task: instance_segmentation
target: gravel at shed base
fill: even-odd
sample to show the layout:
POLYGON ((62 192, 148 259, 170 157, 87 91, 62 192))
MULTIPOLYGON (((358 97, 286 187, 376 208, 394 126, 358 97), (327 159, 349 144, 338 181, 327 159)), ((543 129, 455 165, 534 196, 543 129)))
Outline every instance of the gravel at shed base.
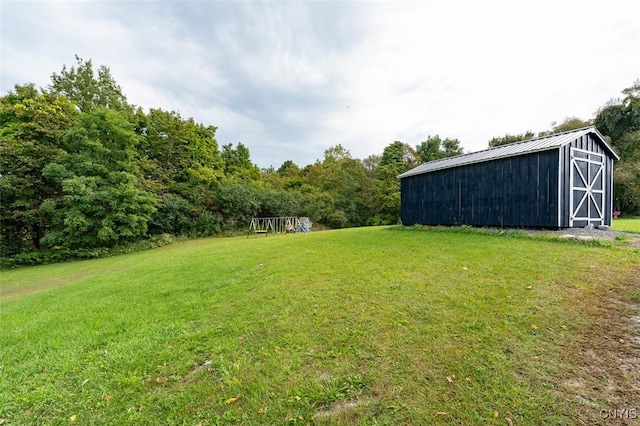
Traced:
POLYGON ((596 240, 607 241, 611 241, 616 239, 616 237, 624 237, 628 239, 633 247, 640 247, 640 234, 630 233, 614 230, 610 228, 603 229, 586 227, 584 228, 566 228, 555 230, 526 230, 526 233, 533 236, 541 234, 560 238, 581 240, 584 241, 596 240))

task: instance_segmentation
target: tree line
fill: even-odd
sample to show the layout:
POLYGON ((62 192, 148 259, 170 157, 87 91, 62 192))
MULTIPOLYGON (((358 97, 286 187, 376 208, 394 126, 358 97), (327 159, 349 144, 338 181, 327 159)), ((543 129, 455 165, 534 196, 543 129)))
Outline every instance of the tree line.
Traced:
MULTIPOLYGON (((94 69, 92 62, 76 57, 77 65, 52 74, 50 86, 38 89, 32 84, 16 84, 13 90, 0 98, 0 257, 19 265, 67 258, 100 256, 107 250, 170 235, 192 237, 227 235, 246 229, 252 216, 308 216, 315 224, 335 228, 399 223, 400 200, 398 175, 424 162, 464 153, 458 140, 431 136, 415 147, 400 141, 391 142, 381 154, 357 160, 341 144, 328 148, 322 159, 303 167, 287 160, 278 168, 261 169, 252 163, 249 150, 242 143, 219 145, 216 139, 216 127, 199 123, 176 112, 153 108, 147 111, 130 104, 105 65, 94 69)), ((595 122, 624 158, 618 165, 617 175, 621 176, 620 208, 640 213, 638 164, 640 116, 638 105, 640 83, 625 91, 625 98, 613 101, 599 112, 595 122)), ((561 125, 575 125, 567 121, 561 125)))
POLYGON ((634 82, 631 86, 622 90, 622 97, 612 99, 604 106, 598 110, 594 118, 584 121, 576 117, 570 117, 559 123, 552 123, 552 129, 548 131, 533 132, 528 130, 520 134, 502 136, 492 138, 489 142, 489 148, 501 145, 581 128, 594 125, 611 145, 621 159, 614 164, 614 208, 626 216, 635 216, 640 215, 640 79, 634 82))

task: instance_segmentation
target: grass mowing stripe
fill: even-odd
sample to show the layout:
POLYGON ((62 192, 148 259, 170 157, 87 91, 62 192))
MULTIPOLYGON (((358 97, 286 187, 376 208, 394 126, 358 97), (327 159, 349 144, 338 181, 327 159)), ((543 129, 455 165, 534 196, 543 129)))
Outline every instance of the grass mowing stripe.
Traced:
POLYGON ((440 424, 471 423, 504 424, 504 416, 526 424, 566 424, 576 412, 575 402, 563 400, 557 393, 557 377, 574 368, 565 356, 576 333, 590 323, 584 305, 598 300, 610 278, 628 283, 640 269, 634 252, 575 244, 439 231, 392 232, 378 227, 268 238, 240 238, 191 241, 121 257, 3 272, 1 288, 12 292, 0 307, 0 417, 11 423, 64 422, 74 416, 81 423, 210 423, 243 422, 247 424, 318 423, 440 424), (26 282, 32 289, 20 292, 26 282))

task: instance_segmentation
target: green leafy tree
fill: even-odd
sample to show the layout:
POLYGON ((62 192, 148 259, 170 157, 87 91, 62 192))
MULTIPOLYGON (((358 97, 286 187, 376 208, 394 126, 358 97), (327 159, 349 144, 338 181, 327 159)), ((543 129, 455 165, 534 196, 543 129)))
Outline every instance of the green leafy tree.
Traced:
POLYGON ((206 127, 202 124, 198 124, 191 118, 184 120, 177 112, 158 109, 151 109, 147 115, 140 111, 136 112, 136 130, 140 135, 140 142, 137 146, 137 150, 141 168, 145 177, 161 186, 165 190, 175 191, 192 185, 209 184, 224 175, 224 161, 221 156, 215 136, 216 128, 212 126, 206 127))
POLYGON ((135 129, 139 136, 140 141, 137 146, 137 161, 143 177, 144 188, 156 194, 160 201, 150 223, 149 232, 153 234, 168 233, 195 236, 207 236, 219 232, 222 219, 217 211, 214 185, 224 174, 224 165, 215 136, 216 127, 196 124, 192 118, 184 119, 177 112, 158 109, 151 109, 147 115, 139 109, 135 114, 135 129))
POLYGON ((636 80, 632 86, 623 90, 624 98, 612 100, 597 113, 594 123, 601 133, 610 139, 611 144, 620 157, 620 161, 615 165, 614 174, 614 191, 615 207, 625 214, 640 214, 640 80, 636 80))
POLYGON ((64 133, 75 124, 78 114, 70 101, 53 93, 39 92, 32 84, 20 86, 16 84, 15 89, 0 99, 0 217, 2 228, 0 235, 0 255, 6 256, 41 248, 41 240, 48 231, 49 224, 40 210, 43 201, 61 191, 60 186, 42 174, 43 168, 65 153, 61 143, 64 133))
POLYGON ((347 224, 344 220, 336 221, 336 219, 340 219, 344 217, 344 213, 333 215, 336 210, 335 201, 331 195, 325 191, 322 191, 314 187, 310 187, 305 193, 306 197, 304 209, 305 214, 315 223, 321 223, 326 224, 332 227, 341 228, 347 224))
POLYGON ((628 160, 622 161, 615 165, 614 176, 614 192, 615 208, 619 210, 625 215, 636 215, 640 214, 640 160, 628 160))
POLYGON ((428 136, 427 140, 420 143, 416 148, 416 150, 422 162, 427 162, 453 156, 460 155, 464 153, 463 149, 460 145, 460 140, 447 138, 442 140, 438 134, 434 136, 428 136))
POLYGON ((531 139, 535 137, 535 133, 530 131, 526 131, 525 133, 513 135, 509 134, 505 134, 505 136, 501 137, 495 137, 491 139, 488 143, 489 147, 495 147, 508 144, 519 142, 531 139))
POLYGON ((375 176, 371 184, 370 207, 370 213, 369 224, 373 225, 392 224, 398 223, 400 216, 400 183, 398 177, 403 167, 398 164, 387 164, 376 167, 375 176))
POLYGON ((416 151, 409 145, 400 141, 396 141, 385 147, 379 165, 384 166, 392 164, 397 165, 400 173, 412 169, 420 164, 420 157, 416 151))
POLYGON ((233 175, 240 176, 247 179, 259 179, 259 169, 251 162, 249 149, 241 143, 238 143, 235 150, 230 142, 229 144, 223 145, 221 156, 224 161, 225 173, 227 175, 233 175))
POLYGON ((79 123, 65 134, 63 144, 66 152, 43 169, 43 175, 61 186, 63 194, 45 200, 40 207, 41 211, 52 220, 51 230, 42 240, 43 244, 50 247, 58 246, 73 249, 86 249, 111 246, 143 237, 146 233, 148 223, 154 210, 155 196, 138 188, 137 169, 134 161, 136 136, 129 121, 118 112, 104 109, 95 109, 80 116, 79 123))
POLYGON ((260 207, 258 215, 261 217, 274 217, 297 216, 301 215, 303 212, 302 206, 303 202, 303 197, 301 193, 296 191, 276 190, 271 190, 262 193, 258 196, 260 207))
POLYGON ((280 176, 292 178, 293 177, 300 177, 301 170, 292 160, 287 160, 279 167, 277 171, 280 176))
POLYGON ((76 55, 77 67, 72 67, 68 69, 65 65, 59 75, 54 72, 51 76, 52 83, 49 87, 49 90, 65 96, 75 103, 81 112, 89 112, 97 108, 102 108, 132 111, 120 87, 112 77, 109 68, 103 65, 99 67, 96 75, 91 60, 85 61, 76 55))
POLYGON ((223 225, 225 229, 230 231, 248 226, 252 217, 256 217, 260 209, 260 203, 259 196, 256 190, 245 181, 239 178, 231 176, 232 177, 225 177, 215 184, 216 188, 215 193, 217 198, 216 203, 224 221, 223 225))
POLYGON ((562 122, 558 123, 552 123, 552 133, 560 133, 575 130, 586 127, 590 126, 593 124, 590 120, 584 121, 576 117, 566 117, 562 122))
MULTIPOLYGON (((324 223, 332 227, 360 226, 366 223, 366 206, 363 200, 366 176, 362 163, 358 160, 352 158, 350 152, 339 144, 326 150, 323 161, 318 161, 310 167, 306 177, 307 182, 319 190, 328 194, 327 198, 333 200, 334 211, 323 216, 324 223)), ((324 208, 332 204, 323 201, 324 208)))
POLYGON ((375 171, 380 164, 382 156, 373 154, 367 157, 361 161, 365 171, 366 176, 371 179, 375 176, 375 171))
POLYGON ((624 98, 611 100, 607 105, 598 111, 594 123, 599 130, 605 135, 609 136, 614 144, 621 139, 625 133, 632 132, 640 129, 640 79, 635 81, 632 86, 623 90, 624 98))

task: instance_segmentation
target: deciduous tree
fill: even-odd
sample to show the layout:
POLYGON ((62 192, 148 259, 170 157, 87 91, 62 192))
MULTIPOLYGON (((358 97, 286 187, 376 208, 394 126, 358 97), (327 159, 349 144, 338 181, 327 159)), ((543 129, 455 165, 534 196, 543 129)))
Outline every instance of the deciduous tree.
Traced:
POLYGON ((61 143, 64 133, 75 124, 78 114, 70 100, 53 93, 40 92, 32 85, 16 85, 14 89, 0 99, 0 218, 2 230, 0 237, 0 255, 6 256, 41 248, 41 240, 48 230, 49 224, 45 219, 40 209, 42 202, 62 190, 59 185, 42 174, 43 168, 65 153, 61 143))
POLYGON ((427 162, 458 155, 463 154, 463 149, 460 145, 460 141, 456 139, 445 138, 443 141, 438 134, 434 136, 428 136, 427 140, 423 142, 416 147, 416 151, 423 162, 427 162))
POLYGON ((147 232, 147 225, 154 210, 155 196, 138 188, 134 148, 137 138, 129 121, 118 112, 104 109, 96 109, 82 115, 77 125, 64 134, 63 146, 66 152, 43 169, 43 175, 60 185, 63 194, 45 200, 39 208, 52 220, 51 230, 41 241, 49 247, 60 246, 74 249, 85 248, 107 247, 142 237, 147 232))
POLYGON ((60 74, 53 73, 51 77, 52 83, 49 87, 50 91, 63 95, 75 103, 79 110, 83 112, 89 112, 96 108, 102 108, 132 111, 120 87, 111 75, 109 68, 103 65, 98 68, 96 77, 91 60, 86 61, 76 55, 77 67, 68 68, 64 65, 60 74))

